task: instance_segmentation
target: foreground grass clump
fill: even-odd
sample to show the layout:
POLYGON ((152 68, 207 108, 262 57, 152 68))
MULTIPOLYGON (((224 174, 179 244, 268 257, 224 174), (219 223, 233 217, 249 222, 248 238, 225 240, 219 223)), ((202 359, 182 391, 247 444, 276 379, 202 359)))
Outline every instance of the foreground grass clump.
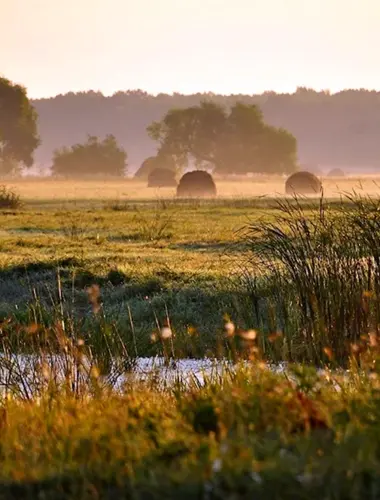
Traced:
POLYGON ((315 370, 296 366, 290 369, 287 376, 270 372, 262 363, 227 370, 222 376, 206 378, 203 387, 194 381, 187 385, 177 384, 163 391, 156 386, 153 380, 143 383, 131 378, 119 394, 103 390, 93 397, 75 397, 55 390, 52 385, 42 397, 24 403, 12 398, 3 401, 1 410, 0 457, 0 496, 5 499, 86 499, 133 498, 138 499, 183 498, 236 499, 240 498, 279 499, 376 499, 380 490, 380 414, 379 379, 376 371, 368 374, 354 370, 351 375, 317 374, 315 370))
POLYGON ((4 185, 0 185, 0 209, 16 209, 21 207, 22 203, 19 195, 13 190, 4 185))
POLYGON ((339 204, 332 204, 327 200, 321 198, 318 204, 310 204, 307 210, 301 203, 292 201, 278 201, 280 211, 275 221, 253 221, 247 229, 246 240, 250 246, 251 253, 246 269, 246 283, 251 295, 251 301, 259 328, 268 332, 280 330, 284 334, 282 349, 283 355, 289 359, 305 361, 311 363, 320 363, 329 360, 328 352, 333 352, 335 361, 342 364, 346 363, 352 347, 363 335, 379 332, 380 316, 379 300, 380 294, 380 200, 366 197, 348 196, 339 204))

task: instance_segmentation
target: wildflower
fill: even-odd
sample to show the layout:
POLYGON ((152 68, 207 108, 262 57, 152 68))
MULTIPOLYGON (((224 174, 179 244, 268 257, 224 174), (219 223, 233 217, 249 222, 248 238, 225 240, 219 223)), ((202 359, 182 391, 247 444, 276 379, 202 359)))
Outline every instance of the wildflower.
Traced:
POLYGON ((152 343, 158 342, 157 341, 157 335, 156 333, 152 333, 150 336, 150 339, 152 343))
POLYGON ((378 338, 376 333, 372 332, 368 334, 369 338, 369 345, 372 347, 377 347, 378 343, 378 338))
POLYGON ((189 326, 187 330, 188 335, 192 336, 196 335, 197 331, 195 330, 197 329, 192 326, 189 326))
POLYGON ((359 353, 363 352, 363 347, 358 344, 354 343, 352 343, 350 347, 351 347, 351 352, 354 354, 361 354, 359 353))
POLYGON ((332 360, 334 356, 333 353, 332 349, 328 347, 324 347, 323 350, 323 351, 326 355, 330 361, 332 360))
POLYGON ((235 331, 235 325, 230 321, 226 323, 225 323, 224 327, 225 331, 227 337, 231 337, 234 335, 235 331))
POLYGON ((84 346, 85 343, 83 339, 78 339, 77 342, 77 346, 80 347, 84 346))
POLYGON ((87 290, 87 292, 89 299, 90 303, 91 303, 94 314, 98 313, 100 309, 100 288, 97 284, 93 284, 95 285, 91 285, 87 290))
POLYGON ((251 472, 251 479, 255 482, 259 484, 263 483, 262 482, 262 478, 259 473, 255 472, 251 472))
POLYGON ((222 460, 218 458, 219 459, 215 459, 212 466, 212 469, 214 473, 219 472, 222 468, 222 460))
POLYGON ((93 366, 91 369, 90 373, 91 377, 92 378, 94 379, 98 379, 100 375, 100 373, 97 367, 93 366))
POLYGON ((43 362, 41 366, 41 371, 42 375, 45 380, 45 381, 49 381, 51 373, 50 374, 50 369, 47 363, 45 362, 43 362))
POLYGON ((252 341, 256 340, 257 336, 257 331, 255 330, 246 330, 248 331, 243 331, 239 334, 242 339, 248 341, 252 341))
POLYGON ((160 334, 162 339, 164 340, 168 339, 172 337, 172 331, 170 327, 163 327, 161 330, 160 334))
POLYGON ((277 340, 282 337, 282 333, 280 332, 276 332, 269 335, 268 336, 268 341, 272 343, 276 341, 277 340))
POLYGON ((32 324, 26 327, 26 332, 29 334, 33 334, 37 333, 39 329, 39 325, 35 323, 32 324))

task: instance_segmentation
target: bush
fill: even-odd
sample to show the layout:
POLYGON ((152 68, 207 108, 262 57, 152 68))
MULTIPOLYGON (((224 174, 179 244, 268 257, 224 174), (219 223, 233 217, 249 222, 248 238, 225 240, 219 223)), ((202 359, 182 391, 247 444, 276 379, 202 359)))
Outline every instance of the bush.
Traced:
POLYGON ((213 179, 211 175, 205 171, 197 170, 184 174, 179 183, 177 189, 177 197, 191 197, 212 196, 216 196, 217 193, 215 184, 213 179))
POLYGON ((313 174, 309 172, 305 171, 301 171, 293 174, 286 180, 285 186, 285 190, 286 194, 320 194, 322 187, 322 185, 319 179, 313 174))
POLYGON ((169 169, 161 168, 157 168, 152 171, 148 176, 148 187, 176 187, 177 183, 175 177, 175 172, 169 169))
POLYGON ((53 175, 62 175, 67 177, 90 176, 108 175, 113 176, 124 176, 127 166, 127 154, 125 150, 119 146, 113 135, 107 135, 105 139, 101 140, 95 136, 88 136, 87 141, 82 144, 75 144, 70 148, 65 147, 54 151, 52 170, 53 175))
POLYGON ((20 208, 21 204, 20 196, 17 194, 12 190, 3 185, 1 186, 0 187, 0 208, 12 208, 10 209, 20 208))
POLYGON ((342 169, 338 168, 333 168, 328 174, 329 177, 343 177, 345 176, 345 172, 342 169))

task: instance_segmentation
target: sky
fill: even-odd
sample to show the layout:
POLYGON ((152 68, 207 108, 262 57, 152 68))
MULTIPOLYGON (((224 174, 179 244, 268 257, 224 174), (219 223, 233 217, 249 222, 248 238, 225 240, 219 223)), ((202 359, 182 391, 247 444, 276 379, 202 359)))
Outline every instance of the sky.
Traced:
POLYGON ((380 89, 380 0, 0 0, 0 74, 27 87, 29 96, 33 98, 47 97, 71 91, 94 90, 110 95, 117 91, 140 89, 153 93, 189 93, 200 92, 256 94, 266 91, 292 92, 299 86, 335 92, 347 88, 380 89))

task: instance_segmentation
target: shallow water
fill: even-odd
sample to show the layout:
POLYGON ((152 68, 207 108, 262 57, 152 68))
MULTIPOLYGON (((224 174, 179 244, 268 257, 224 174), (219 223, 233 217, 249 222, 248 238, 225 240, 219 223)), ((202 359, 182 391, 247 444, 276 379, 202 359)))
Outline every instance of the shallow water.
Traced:
MULTIPOLYGON (((195 384, 204 385, 206 381, 218 381, 224 374, 233 372, 235 366, 226 360, 208 359, 189 359, 167 360, 159 357, 141 358, 130 360, 130 366, 126 367, 122 360, 115 360, 107 375, 100 376, 98 380, 104 386, 108 386, 120 391, 127 384, 140 381, 151 382, 156 386, 167 387, 175 383, 183 385, 195 384)), ((59 383, 63 381, 68 373, 73 381, 88 381, 91 370, 91 362, 86 358, 82 358, 80 365, 74 362, 71 358, 55 355, 49 355, 44 357, 31 355, 0 355, 0 390, 5 391, 11 388, 13 392, 18 392, 26 396, 40 392, 48 385, 49 379, 59 383)), ((277 365, 270 368, 276 371, 281 371, 285 370, 285 365, 277 365)))

